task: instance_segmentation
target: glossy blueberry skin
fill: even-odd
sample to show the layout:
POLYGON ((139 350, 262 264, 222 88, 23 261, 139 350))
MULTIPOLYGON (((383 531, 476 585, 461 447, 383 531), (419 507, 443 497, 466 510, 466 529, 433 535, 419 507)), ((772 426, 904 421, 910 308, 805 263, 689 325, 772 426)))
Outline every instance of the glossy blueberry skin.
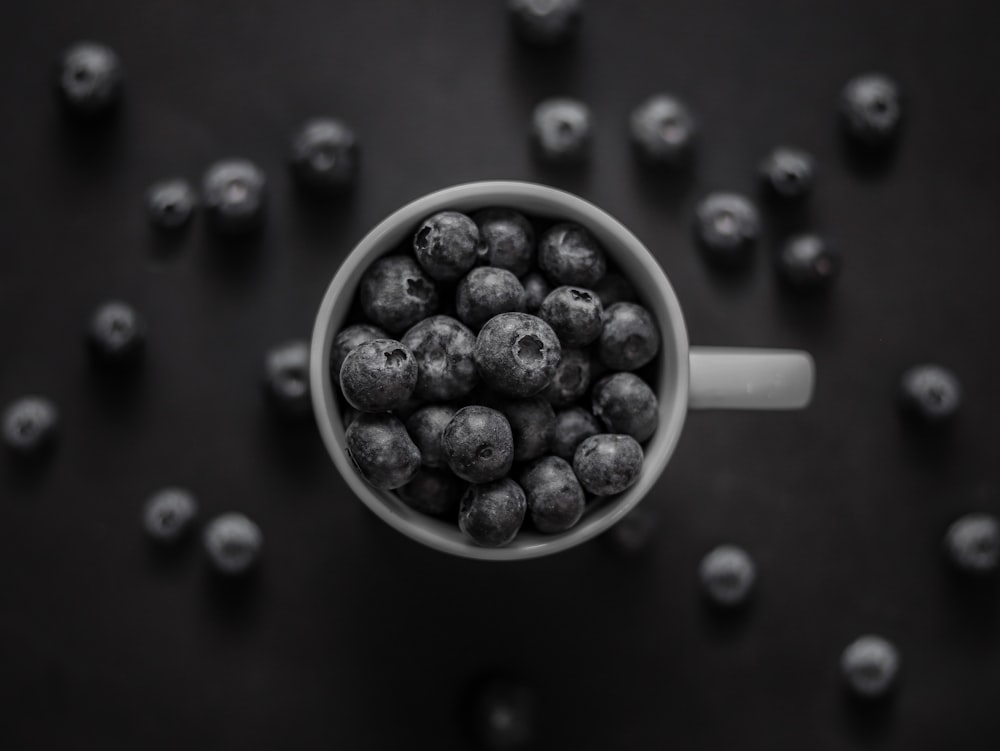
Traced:
POLYGON ((578 287, 562 286, 553 290, 545 299, 539 309, 538 316, 552 327, 565 347, 578 347, 588 345, 600 335, 603 327, 603 305, 595 292, 578 287))
POLYGON ((161 231, 168 232, 177 230, 187 225, 190 221, 197 204, 197 196, 191 185, 185 180, 177 178, 161 181, 151 185, 146 194, 146 207, 149 220, 152 226, 161 231))
POLYGON ((617 302, 634 302, 638 299, 636 293, 630 282, 622 274, 608 273, 594 286, 593 290, 598 296, 604 309, 617 302))
POLYGON ((802 150, 786 147, 778 147, 763 159, 758 170, 763 188, 766 194, 778 200, 789 201, 802 199, 811 192, 815 178, 815 162, 811 155, 802 150))
POLYGON ((687 105, 675 97, 665 94, 656 94, 643 101, 630 113, 629 126, 631 142, 637 155, 649 164, 672 166, 689 159, 693 152, 698 132, 696 121, 687 105))
POLYGON ((330 357, 330 367, 331 379, 335 385, 340 385, 340 373, 343 362, 349 352, 359 345, 379 339, 390 339, 388 333, 379 327, 369 324, 353 324, 342 329, 334 338, 331 344, 330 357))
POLYGON ((60 99, 69 112, 84 117, 93 117, 111 112, 121 99, 124 78, 122 64, 117 54, 107 46, 91 42, 79 42, 64 51, 60 61, 56 84, 60 99))
POLYGON ((540 457, 547 452, 555 431, 555 413, 550 403, 543 398, 536 397, 528 399, 502 402, 499 407, 509 421, 513 437, 513 461, 526 461, 540 457))
POLYGON ((203 533, 203 544, 210 563, 215 571, 226 576, 238 576, 248 573, 258 561, 260 556, 263 540, 261 531, 257 524, 241 513, 232 512, 219 515, 210 521, 206 526, 203 533))
POLYGON ((398 488, 410 481, 421 466, 421 452, 408 434, 402 422, 390 413, 360 413, 345 431, 346 449, 362 477, 370 484, 379 489, 390 490, 398 488))
POLYGON ((570 405, 584 397, 591 385, 591 360, 587 351, 579 348, 572 348, 564 347, 552 379, 548 385, 541 394, 547 401, 555 407, 566 407, 570 405))
POLYGON ((524 751, 534 747, 537 737, 537 703, 534 690, 521 680, 502 676, 492 676, 467 691, 468 702, 461 715, 467 719, 471 738, 477 748, 487 751, 524 751))
POLYGON ((472 329, 477 331, 491 318, 501 313, 516 312, 524 312, 526 304, 526 293, 520 281, 511 271, 492 267, 478 267, 471 270, 458 285, 456 293, 456 305, 458 318, 472 329))
POLYGON ((699 567, 699 576, 703 592, 713 604, 723 607, 733 607, 741 605, 749 598, 756 580, 756 566, 751 557, 741 548, 731 545, 721 545, 710 551, 702 560, 699 567))
POLYGON ((86 340, 90 350, 95 359, 103 364, 116 367, 122 367, 136 364, 143 354, 146 343, 146 326, 144 320, 134 308, 126 303, 118 301, 110 301, 99 306, 91 316, 87 327, 86 340))
POLYGON ((555 332, 540 318, 522 313, 505 313, 490 319, 482 328, 477 337, 474 353, 476 366, 483 380, 495 390, 508 397, 526 398, 539 394, 549 383, 555 374, 561 354, 561 347, 555 332))
POLYGON ((184 488, 170 487, 159 490, 149 497, 144 505, 141 519, 143 529, 148 537, 156 543, 168 545, 176 543, 190 532, 198 512, 198 504, 193 494, 184 488))
POLYGON ((443 211, 426 218, 417 229, 413 239, 413 246, 418 262, 431 278, 441 281, 455 281, 465 275, 476 263, 480 256, 482 243, 478 227, 470 217, 456 211, 443 211))
POLYGON ((246 159, 226 159, 212 164, 204 174, 202 185, 203 202, 207 216, 215 229, 224 234, 241 234, 257 230, 263 223, 266 205, 267 190, 265 173, 257 166, 246 159))
POLYGON ((271 349, 265 354, 264 373, 264 386, 267 397, 275 409, 282 415, 296 418, 311 414, 312 408, 309 380, 309 370, 310 350, 308 342, 297 340, 283 343, 271 349))
POLYGON ((603 424, 607 432, 630 435, 638 441, 643 442, 650 438, 658 427, 659 418, 658 403, 656 395, 646 382, 631 372, 621 372, 600 379, 595 385, 593 391, 593 413, 603 424))
POLYGON ((54 442, 59 422, 59 413, 54 403, 47 398, 36 396, 26 396, 9 403, 3 412, 2 429, 4 442, 11 451, 22 456, 38 455, 54 442))
POLYGON ((781 280, 790 288, 804 291, 827 287, 838 274, 841 266, 841 259, 836 247, 823 237, 812 234, 803 234, 791 237, 785 243, 776 261, 776 267, 781 280))
POLYGON ((575 35, 580 19, 583 0, 508 0, 508 7, 516 31, 522 39, 533 44, 550 45, 565 41, 575 35))
POLYGON ((417 382, 418 364, 411 351, 397 340, 378 339, 358 346, 347 355, 342 366, 340 377, 342 391, 348 403, 354 408, 367 412, 381 412, 394 409, 410 399, 417 382))
POLYGON ((438 315, 422 320, 407 331, 401 341, 413 354, 418 366, 417 384, 413 393, 415 398, 427 401, 448 401, 460 398, 470 393, 479 381, 474 356, 476 337, 468 327, 451 317, 438 315))
POLYGON ((445 429, 457 410, 454 406, 443 404, 434 404, 420 407, 409 416, 405 423, 407 432, 420 451, 422 464, 427 467, 443 469, 449 467, 442 445, 442 436, 445 429))
POLYGON ((540 238, 538 248, 538 265, 550 283, 556 286, 566 285, 592 289, 606 273, 607 265, 605 253, 596 238, 586 229, 576 223, 560 223, 547 230, 540 238))
POLYGON ((537 315, 542 302, 551 290, 551 288, 544 276, 538 272, 532 272, 522 277, 521 281, 525 291, 525 312, 533 315, 537 315))
POLYGON ((314 191, 338 191, 354 185, 359 167, 359 145, 354 131, 344 122, 335 118, 316 118, 306 121, 293 136, 291 142, 290 167, 294 178, 301 187, 314 191))
POLYGON ((952 564, 959 570, 966 573, 980 575, 996 571, 1000 562, 1000 522, 997 517, 986 513, 970 513, 959 518, 950 525, 945 535, 944 542, 945 551, 952 564))
POLYGON ((412 257, 401 255, 390 255, 376 261, 362 276, 359 292, 362 309, 368 320, 394 335, 400 334, 435 312, 439 302, 437 289, 432 280, 412 257))
POLYGON ((417 471, 409 482, 396 490, 398 496, 410 507, 420 512, 435 516, 455 518, 461 498, 467 485, 449 471, 422 466, 417 471))
POLYGON ((474 405, 458 409, 443 431, 441 441, 442 449, 451 470, 459 477, 469 482, 478 483, 492 482, 505 476, 510 470, 513 460, 513 434, 507 418, 499 411, 485 406, 474 405))
POLYGON ((487 265, 508 270, 518 276, 526 274, 533 265, 535 253, 535 238, 532 226, 526 217, 519 212, 504 208, 488 208, 475 213, 472 217, 478 226, 481 240, 479 261, 487 265))
POLYGON ((550 453, 571 462, 579 445, 585 439, 605 431, 604 427, 594 415, 582 407, 571 407, 566 409, 556 412, 554 435, 549 447, 550 453))
POLYGON ((527 502, 522 488, 508 477, 491 482, 470 485, 461 498, 459 510, 459 529, 477 544, 488 547, 500 547, 508 544, 514 539, 524 520, 527 508, 527 502))
POLYGON ((734 193, 716 192, 708 195, 700 201, 696 208, 695 225, 696 239, 709 261, 721 266, 732 267, 743 265, 748 261, 760 233, 760 216, 754 204, 745 196, 734 193))
POLYGON ((603 433, 584 439, 577 448, 573 460, 573 468, 584 490, 596 496, 608 496, 623 492, 637 480, 642 468, 643 458, 642 448, 633 437, 625 435, 603 433))
POLYGON ((900 90, 896 82, 887 76, 875 72, 851 79, 845 86, 841 94, 840 103, 841 122, 847 135, 859 144, 868 147, 881 147, 894 140, 900 129, 902 117, 902 104, 900 90))
POLYGON ((577 165, 585 161, 588 157, 590 149, 592 127, 590 109, 580 101, 564 98, 554 98, 545 100, 538 104, 532 114, 531 125, 532 142, 536 156, 541 161, 555 165, 577 165))
POLYGON ((583 490, 570 464, 564 459, 554 456, 547 456, 532 463, 521 477, 521 483, 527 502, 529 513, 535 527, 542 533, 553 534, 566 531, 576 525, 582 516, 585 508, 585 499, 583 490))
POLYGON ((598 341, 599 358, 605 366, 614 370, 631 371, 649 363, 656 357, 660 347, 660 332, 651 314, 643 307, 634 303, 615 303, 606 309, 604 315, 604 325, 598 341))
POLYGON ((901 406, 905 414, 928 424, 942 423, 953 418, 961 404, 961 388, 959 380, 950 370, 935 364, 920 364, 909 369, 902 375, 899 388, 899 395, 901 406))
POLYGON ((863 635, 847 646, 841 655, 840 668, 847 686, 859 698, 873 700, 885 697, 895 686, 900 664, 900 656, 897 648, 889 641, 877 635, 863 635))

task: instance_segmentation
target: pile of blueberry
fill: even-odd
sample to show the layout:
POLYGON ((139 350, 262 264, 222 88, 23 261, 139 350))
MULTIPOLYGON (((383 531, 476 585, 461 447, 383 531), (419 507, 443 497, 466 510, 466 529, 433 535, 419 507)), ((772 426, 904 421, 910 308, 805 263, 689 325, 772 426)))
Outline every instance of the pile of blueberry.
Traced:
POLYGON ((540 533, 555 534, 571 529, 582 517, 588 499, 619 495, 637 480, 643 463, 643 445, 658 428, 658 400, 650 384, 661 338, 653 316, 639 303, 629 282, 611 268, 603 247, 585 227, 569 222, 544 223, 507 208, 491 207, 471 215, 445 210, 423 220, 405 246, 379 259, 366 270, 359 285, 354 322, 339 332, 332 343, 331 375, 351 409, 345 421, 347 450, 362 476, 377 489, 395 490, 404 503, 422 512, 455 520, 468 538, 485 547, 510 544, 526 520, 540 533))

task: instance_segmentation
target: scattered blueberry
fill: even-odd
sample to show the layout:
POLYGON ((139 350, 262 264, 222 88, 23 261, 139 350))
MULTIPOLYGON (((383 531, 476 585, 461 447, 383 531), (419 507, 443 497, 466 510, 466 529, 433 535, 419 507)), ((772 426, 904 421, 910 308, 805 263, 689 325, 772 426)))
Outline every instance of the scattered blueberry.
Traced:
POLYGON ((394 335, 401 334, 412 326, 433 313, 438 308, 438 292, 432 280, 411 257, 402 255, 391 255, 376 261, 362 276, 359 291, 362 308, 369 321, 379 326, 394 335))
POLYGON ((448 316, 436 315, 425 319, 416 324, 405 333, 401 341, 412 353, 418 365, 418 375, 414 398, 431 401, 447 401, 465 396, 475 387, 479 380, 474 359, 476 337, 465 325, 448 316))
POLYGON ((474 352, 475 362, 481 376, 487 384, 504 395, 523 398, 536 395, 546 387, 554 375, 561 355, 561 348, 555 332, 542 319, 523 313, 503 313, 489 320, 478 333, 474 352))
POLYGON ((309 382, 309 365, 310 353, 309 344, 304 341, 289 341, 271 349, 265 354, 264 375, 265 392, 270 401, 279 412, 290 417, 300 417, 311 413, 312 406, 309 382))
POLYGON ((492 317, 501 313, 516 312, 524 312, 525 304, 525 291, 520 281, 512 272, 505 269, 485 266, 472 269, 459 283, 456 292, 456 304, 458 317, 473 330, 477 330, 492 317))
POLYGON ((390 413, 361 413, 346 430, 346 444, 347 452, 366 481, 377 488, 387 490, 395 489, 409 482, 421 466, 421 452, 409 436, 402 422, 390 413))
POLYGON ((649 547, 655 536, 658 524, 658 516, 642 504, 634 508, 610 529, 603 537, 619 555, 628 557, 640 554, 649 547))
POLYGON ((582 288, 567 286, 563 286, 555 289, 546 297, 539 309, 538 316, 548 323, 556 333, 563 345, 571 347, 583 346, 592 343, 600 334, 603 327, 603 307, 596 293, 582 288))
POLYGON ((146 208, 150 223, 158 229, 165 231, 176 230, 188 224, 194 212, 197 202, 195 191, 187 181, 179 178, 161 181, 153 184, 148 190, 146 196, 146 208))
POLYGON ((718 192, 710 194, 701 200, 696 208, 695 231, 700 245, 710 261, 719 265, 731 267, 747 263, 760 232, 760 219, 756 208, 749 199, 739 194, 718 192))
POLYGON ((203 535, 203 543, 210 563, 217 572, 229 576, 235 576, 247 573, 258 562, 262 545, 262 535, 258 525, 241 513, 232 512, 220 515, 213 519, 206 525, 203 535))
POLYGON ((590 147, 592 125, 590 110, 585 104, 576 100, 565 98, 551 98, 543 101, 537 105, 532 115, 531 128, 533 144, 538 158, 551 164, 566 165, 578 164, 586 160, 590 147))
POLYGON ((572 407, 556 413, 554 434, 549 449, 552 454, 571 462, 578 446, 587 438, 604 432, 604 427, 592 413, 580 407, 572 407))
POLYGON ((397 494, 407 505, 416 510, 430 515, 454 518, 466 486, 462 481, 449 471, 422 466, 417 471, 409 482, 396 489, 397 494))
POLYGON ((927 423, 941 423, 953 417, 958 410, 961 402, 961 388, 958 379, 950 370, 935 364, 922 364, 913 367, 904 372, 900 384, 900 401, 905 412, 927 423))
POLYGON ((730 545, 721 545, 710 551, 702 560, 699 567, 699 574, 703 592, 714 604, 725 607, 735 607, 745 602, 750 595, 756 579, 756 566, 750 556, 741 548, 730 545))
POLYGON ((604 365, 614 370, 632 371, 652 361, 660 350, 660 332, 651 314, 643 307, 636 303, 614 303, 604 311, 604 324, 599 340, 599 356, 604 365))
POLYGON ((777 269, 781 279, 791 288, 803 290, 826 287, 838 273, 841 265, 840 255, 831 243, 820 235, 804 234, 791 237, 785 243, 777 259, 777 269))
POLYGON ((1000 563, 1000 522, 995 516, 985 513, 970 513, 959 518, 950 525, 944 539, 946 553, 953 564, 961 571, 973 574, 985 574, 995 571, 1000 563))
POLYGON ((606 255, 597 240, 588 230, 575 223, 561 223, 553 226, 541 236, 538 248, 538 266, 553 285, 563 285, 578 286, 587 289, 593 288, 606 273, 606 255))
POLYGON ((583 0, 508 0, 508 6, 515 28, 520 36, 527 41, 535 44, 548 45, 564 41, 574 35, 579 23, 583 0))
POLYGON ((787 147, 778 147, 764 158, 759 167, 759 173, 764 188, 768 195, 781 200, 794 200, 803 198, 811 191, 815 177, 815 164, 813 158, 807 153, 801 150, 787 147))
POLYGON ((560 358, 550 383, 540 394, 555 407, 567 407, 582 398, 590 387, 591 381, 591 358, 585 350, 577 348, 562 348, 560 358))
POLYGON ((882 74, 872 73, 859 76, 850 80, 845 86, 841 94, 840 107, 841 118, 845 131, 855 142, 868 147, 883 146, 895 138, 900 128, 902 113, 901 97, 899 88, 895 81, 882 74))
POLYGON ((146 327, 142 318, 133 307, 123 302, 112 301, 100 305, 90 317, 87 329, 87 343, 92 353, 100 362, 118 367, 135 364, 141 357, 145 348, 146 336, 146 327))
POLYGON ((491 482, 470 485, 461 498, 459 510, 459 528, 480 546, 498 547, 511 543, 520 528, 526 514, 527 504, 524 492, 518 484, 509 478, 502 478, 491 482))
POLYGON ((330 369, 331 379, 335 385, 340 385, 340 373, 343 362, 349 352, 360 345, 378 339, 390 339, 388 333, 379 327, 369 324, 362 323, 348 326, 338 332, 331 343, 330 358, 330 369))
POLYGON ((334 118, 318 118, 306 121, 292 137, 290 163, 292 173, 299 185, 310 190, 327 191, 341 190, 354 184, 357 175, 359 163, 359 146, 354 132, 345 122, 334 118))
POLYGON ((157 543, 170 544, 176 543, 190 531, 198 511, 197 503, 192 493, 184 488, 170 487, 155 492, 145 503, 142 516, 142 526, 148 537, 157 543))
POLYGON ((6 407, 3 414, 3 435, 4 441, 10 450, 22 456, 38 455, 52 444, 55 438, 59 420, 59 413, 54 403, 44 397, 29 396, 16 399, 6 407))
POLYGON ((608 432, 628 434, 638 441, 643 442, 652 436, 658 425, 659 417, 657 397, 651 388, 640 378, 631 372, 621 372, 602 378, 595 386, 593 392, 593 413, 601 420, 608 432))
POLYGON ((109 113, 120 101, 123 84, 123 69, 118 55, 107 46, 91 42, 78 42, 63 52, 57 78, 57 89, 61 100, 71 113, 88 117, 109 113))
POLYGON ((637 298, 636 292, 629 281, 622 274, 610 273, 604 276, 592 289, 598 296, 604 309, 617 302, 635 302, 637 298))
POLYGON ((526 217, 519 212, 504 208, 487 208, 472 215, 479 229, 481 241, 480 250, 480 260, 490 266, 506 269, 518 276, 526 274, 533 264, 535 249, 534 230, 526 217))
POLYGON ((442 444, 442 436, 445 428, 451 420, 457 409, 451 405, 441 404, 424 405, 412 413, 406 420, 406 429, 411 438, 420 451, 422 464, 427 467, 436 468, 448 468, 448 463, 442 444))
POLYGON ((409 399, 416 385, 418 374, 417 362, 411 352, 400 342, 387 339, 379 339, 358 346, 347 355, 341 370, 341 386, 344 395, 349 404, 357 409, 368 412, 379 412, 393 409, 409 399))
POLYGON ((513 439, 513 461, 525 461, 540 457, 548 451, 555 427, 555 414, 550 403, 541 397, 502 402, 501 410, 507 418, 511 428, 513 439))
POLYGON ((629 122, 631 141, 638 155, 650 164, 675 165, 691 157, 697 136, 697 124, 688 107, 677 98, 664 94, 656 94, 641 103, 632 111, 629 122))
POLYGON ((638 478, 643 464, 643 451, 638 442, 630 436, 604 433, 585 438, 577 448, 573 460, 573 468, 583 488, 588 492, 598 496, 614 495, 628 489, 638 478))
POLYGON ((537 315, 542 302, 552 289, 543 275, 538 272, 530 272, 521 279, 525 292, 525 312, 533 315, 537 315))
POLYGON ((255 230, 263 223, 266 201, 266 179, 262 170, 250 161, 242 159, 226 159, 212 164, 205 173, 202 184, 203 200, 206 212, 217 231, 226 234, 239 234, 255 230))
POLYGON ((417 260, 429 276, 439 281, 453 281, 459 279, 475 265, 480 256, 482 243, 478 227, 472 219, 464 214, 453 211, 443 211, 429 217, 422 222, 413 237, 413 245, 417 260))
POLYGON ((456 412, 442 434, 441 445, 449 466, 458 477, 473 483, 490 482, 502 478, 509 472, 513 459, 513 436, 509 422, 501 412, 488 407, 473 405, 461 409, 456 412))
POLYGON ((468 704, 469 729, 476 746, 487 751, 525 751, 533 746, 537 738, 536 701, 535 694, 530 686, 519 680, 503 677, 491 677, 472 689, 468 704))
POLYGON ((539 531, 548 534, 564 532, 576 525, 582 516, 585 508, 584 492, 569 463, 564 459, 554 456, 547 456, 532 463, 522 476, 521 482, 532 521, 539 531))
POLYGON ((849 689, 857 696, 864 699, 878 699, 887 695, 895 685, 900 663, 899 650, 889 641, 877 635, 866 635, 860 637, 847 646, 842 654, 840 668, 849 689))

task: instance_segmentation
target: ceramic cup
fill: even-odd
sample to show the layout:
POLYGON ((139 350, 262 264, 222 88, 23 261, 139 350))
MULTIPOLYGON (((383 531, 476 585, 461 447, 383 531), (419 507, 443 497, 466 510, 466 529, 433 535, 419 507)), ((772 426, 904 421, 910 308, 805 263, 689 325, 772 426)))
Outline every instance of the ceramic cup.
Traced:
POLYGON ((814 376, 812 357, 802 351, 743 348, 690 347, 680 304, 663 270, 649 251, 626 227, 598 207, 574 195, 542 185, 512 181, 488 181, 458 185, 426 195, 395 211, 361 240, 339 268, 319 307, 311 343, 310 383, 315 414, 324 442, 336 467, 354 493, 384 521, 416 541, 445 552, 474 559, 505 561, 526 559, 559 552, 589 540, 615 524, 649 492, 667 464, 680 436, 688 409, 800 409, 811 400, 814 376), (656 319, 662 339, 657 364, 658 379, 652 385, 659 401, 659 427, 644 447, 645 457, 640 477, 627 491, 615 497, 590 503, 581 521, 567 532, 551 535, 524 530, 508 546, 497 548, 479 547, 460 531, 456 521, 436 519, 411 509, 392 492, 375 489, 360 476, 347 453, 337 385, 331 381, 329 363, 332 340, 342 327, 363 273, 371 263, 408 241, 423 218, 446 209, 469 213, 490 206, 510 207, 529 215, 579 223, 589 229, 635 288, 641 302, 656 319))

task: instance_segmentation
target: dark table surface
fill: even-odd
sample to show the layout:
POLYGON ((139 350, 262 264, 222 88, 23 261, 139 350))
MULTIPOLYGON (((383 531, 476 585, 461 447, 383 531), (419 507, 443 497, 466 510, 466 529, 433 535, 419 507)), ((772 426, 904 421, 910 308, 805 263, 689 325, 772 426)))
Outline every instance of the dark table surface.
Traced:
POLYGON ((995 578, 973 587, 950 575, 939 550, 945 526, 964 511, 1000 511, 1000 358, 996 355, 997 201, 1000 194, 998 13, 985 2, 589 2, 577 45, 551 56, 515 44, 500 1, 71 3, 42 0, 8 6, 0 29, 4 135, 0 142, 0 403, 38 392, 58 403, 63 419, 59 449, 41 471, 21 472, 6 456, 0 464, 0 746, 7 748, 466 748, 459 712, 469 681, 497 670, 518 676, 537 690, 539 748, 992 749, 1000 742, 1000 593, 995 578), (678 291, 693 343, 806 348, 819 370, 813 406, 802 413, 692 413, 671 463, 645 504, 657 517, 656 535, 642 556, 622 558, 600 539, 554 557, 513 565, 474 563, 422 548, 381 523, 352 496, 328 459, 314 426, 282 427, 268 413, 259 388, 263 352, 284 339, 308 337, 319 301, 337 266, 370 226, 404 202, 452 183, 485 178, 531 179, 574 190, 622 219, 655 253, 678 291), (758 158, 779 142, 805 147, 819 160, 818 184, 808 208, 790 217, 768 211, 754 266, 735 279, 721 280, 694 250, 689 226, 694 202, 712 188, 753 192, 758 158), (265 232, 234 261, 198 222, 174 244, 152 235, 142 210, 142 191, 155 179, 178 174, 196 182, 209 162, 244 155, 268 171, 272 198, 265 232), (201 500, 203 517, 238 509, 260 522, 267 551, 254 585, 236 592, 214 586, 196 544, 169 560, 152 555, 137 523, 143 499, 167 484, 187 485, 201 500), (64 45, 87 37, 108 43, 122 55, 128 73, 125 108, 108 132, 82 133, 62 119, 51 92, 52 62, 64 45), (294 192, 285 162, 290 131, 316 113, 337 115, 354 125, 363 143, 363 169, 353 198, 319 207, 294 192), (874 68, 892 74, 906 91, 906 129, 895 157, 876 166, 855 161, 843 148, 834 117, 839 90, 848 77, 874 68), (624 133, 628 111, 645 96, 661 89, 686 98, 704 126, 696 166, 687 176, 653 179, 637 170, 624 133), (590 169, 569 175, 534 165, 525 140, 526 118, 540 97, 576 95, 593 107, 596 131, 590 169), (149 321, 147 362, 132 383, 109 383, 88 361, 81 334, 92 308, 109 297, 131 301, 149 321), (783 235, 812 228, 835 238, 846 259, 842 275, 824 299, 792 300, 780 294, 769 261, 783 235), (893 397, 900 371, 921 360, 944 363, 960 376, 966 401, 954 425, 930 435, 909 430, 900 420, 893 397), (886 706, 864 712, 845 699, 836 666, 844 645, 868 631, 894 639, 904 659, 899 692, 886 706), (715 618, 698 596, 697 565, 721 541, 743 545, 760 566, 757 598, 741 618, 715 618))

